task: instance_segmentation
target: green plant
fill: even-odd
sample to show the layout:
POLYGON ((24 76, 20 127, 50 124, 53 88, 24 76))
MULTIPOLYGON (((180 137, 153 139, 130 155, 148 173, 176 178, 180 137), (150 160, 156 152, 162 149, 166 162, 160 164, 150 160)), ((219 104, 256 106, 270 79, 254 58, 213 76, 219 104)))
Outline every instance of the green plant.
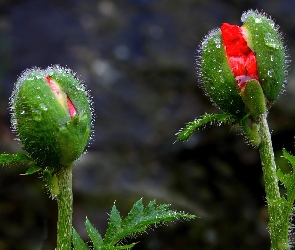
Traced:
POLYGON ((227 123, 239 127, 243 132, 247 140, 255 147, 259 149, 264 179, 266 198, 268 207, 269 219, 268 227, 271 241, 271 249, 276 250, 288 249, 291 247, 288 235, 291 225, 291 220, 295 195, 295 178, 294 163, 295 158, 283 149, 283 156, 293 165, 293 173, 285 173, 276 167, 270 134, 267 121, 268 111, 282 91, 286 80, 287 68, 286 52, 277 25, 267 16, 251 9, 242 15, 243 27, 224 23, 220 28, 213 31, 202 41, 198 61, 200 80, 205 91, 215 105, 219 107, 224 113, 218 114, 206 114, 200 118, 188 123, 184 129, 180 130, 177 136, 177 141, 183 141, 188 139, 194 130, 207 124, 218 123, 227 123), (279 188, 279 181, 284 184, 287 190, 285 194, 281 194, 279 188))
MULTIPOLYGON (((84 153, 91 136, 93 113, 91 98, 86 88, 71 70, 57 65, 45 69, 35 68, 24 71, 16 83, 11 98, 12 125, 19 138, 26 153, 6 154, 0 154, 0 165, 18 166, 23 165, 27 167, 26 175, 40 173, 44 180, 52 198, 56 199, 58 204, 57 245, 57 250, 71 250, 73 245, 75 249, 89 249, 88 245, 82 240, 72 226, 73 199, 72 188, 72 172, 73 162, 84 153)), ((93 245, 90 249, 131 249, 136 243, 124 245, 123 239, 134 236, 147 230, 151 226, 168 222, 179 219, 192 219, 196 216, 171 210, 167 204, 156 206, 155 201, 150 202, 145 208, 140 199, 132 208, 126 218, 122 220, 118 211, 114 205, 111 212, 107 231, 103 239, 86 218, 86 228, 93 245)))

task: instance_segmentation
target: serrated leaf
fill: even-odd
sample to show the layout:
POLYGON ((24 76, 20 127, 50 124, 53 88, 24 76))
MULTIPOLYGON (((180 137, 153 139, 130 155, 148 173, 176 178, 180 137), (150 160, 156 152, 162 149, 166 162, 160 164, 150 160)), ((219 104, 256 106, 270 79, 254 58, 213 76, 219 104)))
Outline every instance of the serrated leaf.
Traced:
POLYGON ((291 163, 293 170, 289 173, 285 173, 280 169, 278 169, 277 174, 278 179, 285 185, 286 189, 286 196, 278 201, 277 207, 274 209, 278 212, 276 212, 276 216, 280 215, 282 217, 276 221, 281 221, 281 224, 278 224, 278 232, 281 232, 282 236, 279 237, 283 237, 289 232, 285 231, 287 230, 294 227, 289 223, 292 221, 292 214, 290 217, 290 215, 294 210, 292 209, 295 198, 295 156, 294 156, 290 154, 284 149, 283 150, 283 155, 285 159, 291 163))
POLYGON ((104 244, 113 245, 120 240, 119 234, 120 235, 122 231, 121 226, 122 220, 120 216, 120 214, 115 205, 113 205, 110 216, 110 218, 104 240, 104 244))
POLYGON ((200 118, 190 122, 182 129, 176 134, 177 136, 177 141, 183 141, 188 140, 192 133, 197 129, 209 123, 210 123, 211 126, 214 123, 222 124, 223 123, 228 122, 233 119, 233 116, 230 114, 225 113, 223 114, 206 114, 200 117, 200 118))
POLYGON ((141 218, 143 214, 144 208, 144 206, 142 202, 142 198, 135 203, 125 219, 124 219, 122 223, 122 227, 126 227, 127 225, 129 226, 137 224, 138 222, 141 218))
MULTIPOLYGON (((107 230, 104 239, 102 240, 101 236, 93 226, 87 218, 85 223, 88 234, 93 244, 95 250, 108 250, 131 249, 136 243, 135 242, 127 245, 122 244, 126 238, 133 238, 137 235, 145 231, 150 227, 163 223, 178 219, 192 219, 196 216, 187 214, 183 212, 177 212, 169 209, 170 205, 164 204, 157 206, 155 200, 150 202, 145 208, 142 202, 142 199, 139 199, 133 206, 128 214, 124 220, 122 220, 121 215, 114 204, 111 211, 107 230)), ((79 241, 79 238, 74 240, 79 241)))
POLYGON ((291 163, 293 169, 291 173, 283 173, 280 169, 277 171, 277 175, 280 181, 284 184, 287 189, 287 200, 293 204, 295 197, 295 156, 294 156, 290 154, 284 149, 283 150, 283 157, 291 163))
POLYGON ((284 158, 288 160, 291 164, 293 168, 293 172, 295 172, 294 169, 295 171, 295 156, 292 155, 287 152, 286 149, 283 149, 283 154, 284 158))
POLYGON ((120 227, 120 230, 117 230, 117 237, 113 237, 118 241, 112 243, 117 243, 120 239, 123 239, 127 237, 134 236, 147 230, 147 228, 151 226, 155 226, 159 223, 163 223, 171 221, 179 218, 186 219, 191 219, 195 217, 181 212, 176 212, 169 209, 169 205, 164 204, 157 206, 156 205, 155 201, 151 201, 145 209, 142 203, 142 199, 136 202, 127 216, 123 221, 120 227))
POLYGON ((100 250, 102 246, 103 242, 103 240, 100 234, 93 226, 88 219, 87 217, 85 222, 86 230, 93 244, 93 249, 96 250, 100 250))
POLYGON ((88 245, 84 242, 74 228, 73 229, 72 240, 74 248, 72 249, 77 250, 89 250, 89 249, 88 245))
POLYGON ((0 154, 0 165, 4 165, 8 164, 13 165, 24 165, 22 164, 29 165, 30 165, 35 162, 34 161, 33 159, 24 153, 20 152, 13 154, 0 154))
POLYGON ((292 178, 291 174, 286 173, 282 173, 284 172, 280 169, 278 169, 277 172, 277 176, 278 178, 285 186, 286 187, 288 188, 290 182, 292 178))

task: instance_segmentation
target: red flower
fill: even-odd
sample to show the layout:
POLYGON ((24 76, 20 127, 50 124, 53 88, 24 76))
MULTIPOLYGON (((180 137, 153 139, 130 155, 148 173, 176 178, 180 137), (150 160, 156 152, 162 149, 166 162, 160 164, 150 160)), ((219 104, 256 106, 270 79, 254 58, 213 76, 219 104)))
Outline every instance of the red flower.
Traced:
POLYGON ((235 76, 237 83, 240 88, 243 88, 248 80, 253 79, 259 80, 258 76, 257 67, 257 63, 255 55, 253 51, 248 47, 247 42, 244 35, 244 30, 240 27, 236 25, 231 25, 227 23, 223 23, 221 27, 222 37, 230 67, 235 76))

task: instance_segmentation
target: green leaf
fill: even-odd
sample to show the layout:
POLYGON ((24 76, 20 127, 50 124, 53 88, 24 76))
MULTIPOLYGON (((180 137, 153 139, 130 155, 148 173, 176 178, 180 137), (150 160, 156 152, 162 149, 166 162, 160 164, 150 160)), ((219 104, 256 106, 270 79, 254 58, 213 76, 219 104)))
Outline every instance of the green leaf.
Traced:
POLYGON ((37 165, 33 164, 34 165, 29 166, 28 170, 26 171, 25 175, 30 175, 35 173, 41 170, 42 168, 37 165))
POLYGON ((295 169, 295 156, 292 155, 287 152, 286 149, 283 149, 283 154, 284 158, 288 160, 291 164, 293 168, 293 172, 295 169))
POLYGON ((110 218, 104 240, 104 244, 112 245, 116 243, 116 242, 120 240, 120 236, 119 235, 121 234, 122 230, 121 226, 122 220, 120 216, 120 214, 115 205, 116 204, 114 204, 111 211, 110 218))
POLYGON ((114 204, 111 211, 107 230, 104 239, 101 238, 101 236, 96 229, 95 229, 87 218, 85 223, 88 234, 93 244, 95 250, 108 250, 131 249, 138 242, 134 242, 130 244, 123 244, 126 238, 133 238, 145 231, 152 226, 157 227, 157 225, 179 219, 186 220, 195 218, 195 216, 187 214, 183 212, 177 212, 169 209, 170 205, 164 204, 157 206, 155 200, 150 202, 145 208, 142 202, 142 199, 139 199, 133 206, 128 214, 125 219, 122 220, 121 215, 114 204))
POLYGON ((89 250, 89 249, 88 245, 84 242, 74 228, 73 229, 72 240, 74 248, 72 249, 77 250, 89 250))
POLYGON ((20 152, 13 154, 0 154, 0 165, 30 165, 35 162, 34 161, 33 159, 24 153, 20 152))
POLYGON ((200 118, 190 122, 182 129, 176 134, 177 136, 177 141, 183 141, 188 140, 192 133, 197 129, 209 123, 211 125, 214 123, 220 124, 228 122, 235 119, 234 118, 231 114, 230 114, 225 113, 221 114, 206 114, 200 117, 200 118))
POLYGON ((86 225, 86 230, 93 244, 94 250, 100 250, 103 243, 103 240, 100 234, 93 226, 90 222, 86 216, 85 227, 86 225))
POLYGON ((285 231, 294 227, 290 224, 292 218, 291 213, 294 212, 293 204, 295 199, 295 156, 294 156, 290 154, 284 149, 283 150, 283 155, 286 160, 292 165, 293 170, 289 173, 285 173, 280 169, 278 169, 277 174, 278 179, 283 183, 286 188, 286 196, 282 198, 279 200, 276 208, 273 208, 277 211, 277 215, 281 215, 281 219, 277 220, 281 222, 281 224, 278 224, 279 227, 278 230, 279 233, 280 231, 282 236, 279 237, 283 237, 283 235, 288 233, 289 232, 285 231))
POLYGON ((131 249, 135 244, 136 246, 136 243, 134 243, 130 244, 121 246, 106 246, 101 249, 104 250, 120 250, 122 249, 127 250, 131 249))
POLYGON ((283 149, 283 154, 284 158, 290 162, 292 166, 293 170, 291 173, 283 173, 280 169, 277 171, 277 175, 279 179, 285 186, 287 190, 287 197, 288 201, 293 203, 295 198, 295 156, 292 155, 287 152, 286 149, 283 149))

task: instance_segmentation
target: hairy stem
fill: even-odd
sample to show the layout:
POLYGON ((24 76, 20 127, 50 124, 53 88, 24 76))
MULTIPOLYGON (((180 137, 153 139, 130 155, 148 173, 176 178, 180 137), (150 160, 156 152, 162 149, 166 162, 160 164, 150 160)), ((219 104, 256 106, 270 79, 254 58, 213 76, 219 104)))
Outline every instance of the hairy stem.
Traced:
POLYGON ((270 234, 271 242, 271 250, 286 250, 288 245, 288 235, 288 230, 281 228, 282 224, 282 213, 280 205, 279 207, 280 195, 278 183, 278 179, 276 173, 276 167, 273 150, 271 138, 267 121, 266 115, 261 115, 259 122, 260 126, 259 133, 261 140, 259 147, 260 156, 262 165, 265 187, 266 197, 268 205, 269 221, 268 225, 270 234), (286 232, 287 232, 282 235, 282 232, 286 232))
POLYGON ((59 172, 58 171, 58 176, 59 194, 57 195, 58 211, 57 235, 57 250, 71 250, 72 232, 72 208, 73 204, 72 183, 72 166, 63 166, 59 172))

